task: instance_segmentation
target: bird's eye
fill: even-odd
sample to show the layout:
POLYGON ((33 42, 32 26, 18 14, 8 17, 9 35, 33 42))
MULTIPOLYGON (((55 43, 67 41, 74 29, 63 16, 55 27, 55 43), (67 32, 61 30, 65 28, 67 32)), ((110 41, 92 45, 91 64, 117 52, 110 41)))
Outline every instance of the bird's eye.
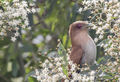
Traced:
POLYGON ((81 24, 77 24, 77 26, 76 27, 80 29, 82 28, 82 25, 81 24))

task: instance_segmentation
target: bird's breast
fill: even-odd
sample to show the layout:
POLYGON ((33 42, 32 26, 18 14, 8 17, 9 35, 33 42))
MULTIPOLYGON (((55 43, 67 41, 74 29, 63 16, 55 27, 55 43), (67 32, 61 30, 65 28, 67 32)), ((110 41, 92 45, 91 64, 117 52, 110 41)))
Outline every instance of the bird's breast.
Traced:
POLYGON ((81 44, 82 46, 83 51, 84 50, 83 58, 82 59, 82 63, 88 63, 89 65, 94 63, 94 62, 96 59, 96 46, 94 42, 90 36, 89 35, 87 36, 88 40, 83 44, 81 44))

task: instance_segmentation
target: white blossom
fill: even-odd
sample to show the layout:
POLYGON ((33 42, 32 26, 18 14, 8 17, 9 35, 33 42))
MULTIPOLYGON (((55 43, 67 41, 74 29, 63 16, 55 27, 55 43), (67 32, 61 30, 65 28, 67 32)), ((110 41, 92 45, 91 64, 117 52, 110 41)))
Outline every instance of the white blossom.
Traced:
POLYGON ((15 42, 16 41, 16 37, 11 37, 11 41, 15 42))
POLYGON ((4 10, 5 8, 4 13, 1 9, 0 12, 0 27, 1 25, 0 34, 1 32, 0 38, 1 36, 3 37, 8 35, 9 37, 9 34, 5 32, 11 31, 10 32, 13 34, 10 34, 15 36, 10 36, 12 41, 15 41, 16 40, 15 37, 20 36, 18 32, 19 27, 20 28, 23 28, 30 27, 29 24, 28 15, 29 13, 33 13, 37 12, 36 10, 38 9, 34 8, 35 5, 31 7, 29 7, 27 2, 24 0, 23 1, 15 0, 12 1, 12 5, 8 0, 5 0, 0 3, 3 4, 4 4, 4 10), (15 32, 17 33, 12 32, 11 30, 17 31, 15 32), (5 27, 7 28, 3 29, 6 31, 1 30, 5 27), (32 11, 30 11, 31 9, 32 7, 32 11))

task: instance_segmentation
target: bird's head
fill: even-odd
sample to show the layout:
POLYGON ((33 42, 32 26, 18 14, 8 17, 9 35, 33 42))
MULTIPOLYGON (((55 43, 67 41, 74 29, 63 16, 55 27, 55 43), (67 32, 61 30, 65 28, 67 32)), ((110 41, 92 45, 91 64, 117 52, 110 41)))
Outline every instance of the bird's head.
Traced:
POLYGON ((69 32, 72 33, 80 32, 83 31, 87 30, 87 27, 89 27, 89 23, 86 21, 75 21, 77 22, 73 22, 70 26, 69 32))
POLYGON ((69 33, 71 40, 77 41, 83 34, 88 34, 88 27, 91 25, 86 21, 75 21, 77 22, 73 22, 70 26, 69 29, 69 33))

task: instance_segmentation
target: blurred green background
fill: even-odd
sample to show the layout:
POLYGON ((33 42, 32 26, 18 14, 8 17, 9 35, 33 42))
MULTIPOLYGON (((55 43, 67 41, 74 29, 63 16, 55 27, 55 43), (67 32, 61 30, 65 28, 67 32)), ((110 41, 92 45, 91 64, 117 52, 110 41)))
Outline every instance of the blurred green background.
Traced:
MULTIPOLYGON (((58 43, 57 40, 59 39, 61 40, 63 45, 67 50, 68 47, 69 49, 71 45, 68 34, 69 25, 73 22, 77 20, 89 20, 88 17, 90 15, 90 11, 87 11, 81 14, 78 13, 78 9, 81 7, 84 7, 81 5, 81 1, 83 0, 37 0, 35 4, 36 4, 36 7, 40 8, 40 11, 38 13, 32 14, 28 14, 29 22, 30 20, 30 25, 32 28, 30 31, 26 29, 21 29, 20 32, 22 33, 20 38, 15 42, 11 42, 9 38, 10 37, 6 37, 2 40, 0 40, 0 82, 20 82, 24 81, 27 74, 34 70, 34 67, 37 67, 40 61, 43 61, 47 53, 48 54, 55 54, 56 52, 56 48, 58 43), (38 55, 38 53, 40 53, 45 56, 38 55)), ((90 34, 92 37, 93 39, 95 36, 95 32, 94 30, 90 30, 90 34)), ((36 79, 32 78, 28 78, 28 82, 37 82, 36 79)), ((99 52, 102 49, 98 48, 98 53, 101 54, 103 53, 99 52)), ((28 0, 27 0, 28 2, 30 1, 28 0)))

